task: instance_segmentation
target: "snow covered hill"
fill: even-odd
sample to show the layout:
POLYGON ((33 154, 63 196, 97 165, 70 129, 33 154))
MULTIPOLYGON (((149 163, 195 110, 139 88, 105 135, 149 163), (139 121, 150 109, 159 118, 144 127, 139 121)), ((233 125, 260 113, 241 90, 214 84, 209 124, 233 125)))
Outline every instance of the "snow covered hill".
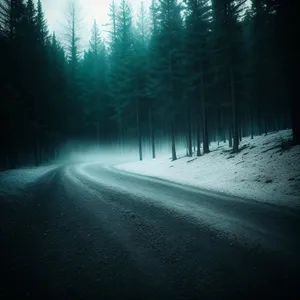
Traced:
POLYGON ((211 153, 198 157, 186 157, 173 161, 167 156, 151 160, 128 163, 116 166, 117 169, 126 171, 165 179, 180 183, 243 197, 243 198, 254 199, 267 202, 291 206, 300 206, 300 146, 296 146, 292 147, 290 143, 291 137, 291 130, 285 130, 273 133, 267 135, 257 136, 252 140, 249 138, 244 138, 240 146, 241 151, 237 154, 232 154, 230 149, 226 144, 220 143, 219 147, 215 142, 210 145, 211 153))

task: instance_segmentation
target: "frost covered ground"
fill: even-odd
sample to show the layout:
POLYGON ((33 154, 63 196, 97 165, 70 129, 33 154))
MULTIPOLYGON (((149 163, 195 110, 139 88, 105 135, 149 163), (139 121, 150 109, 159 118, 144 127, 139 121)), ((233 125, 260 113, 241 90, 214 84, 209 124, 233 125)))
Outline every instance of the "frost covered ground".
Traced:
POLYGON ((169 156, 160 157, 154 159, 123 164, 116 166, 117 169, 149 176, 170 180, 179 183, 217 191, 246 198, 284 205, 293 206, 300 206, 300 146, 296 146, 292 147, 289 142, 291 139, 291 130, 285 130, 273 133, 267 135, 255 136, 253 140, 249 138, 244 138, 240 146, 241 150, 238 154, 232 154, 230 149, 226 144, 220 143, 219 146, 214 142, 210 146, 211 153, 198 157, 184 157, 172 162, 169 156))
POLYGON ((37 180, 47 173, 58 167, 55 165, 50 166, 44 166, 32 168, 28 168, 12 170, 4 171, 0 172, 0 196, 11 195, 16 195, 30 184, 34 183, 37 180))

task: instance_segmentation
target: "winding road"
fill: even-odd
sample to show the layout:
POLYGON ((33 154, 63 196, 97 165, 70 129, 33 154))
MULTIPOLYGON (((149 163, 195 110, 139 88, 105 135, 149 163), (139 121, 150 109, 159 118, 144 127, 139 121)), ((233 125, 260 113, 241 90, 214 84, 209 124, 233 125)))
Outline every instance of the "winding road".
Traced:
POLYGON ((165 181, 126 173, 99 163, 65 165, 48 173, 18 196, 0 197, 1 261, 0 299, 183 299, 300 299, 300 217, 299 210, 242 199, 183 186, 165 181))

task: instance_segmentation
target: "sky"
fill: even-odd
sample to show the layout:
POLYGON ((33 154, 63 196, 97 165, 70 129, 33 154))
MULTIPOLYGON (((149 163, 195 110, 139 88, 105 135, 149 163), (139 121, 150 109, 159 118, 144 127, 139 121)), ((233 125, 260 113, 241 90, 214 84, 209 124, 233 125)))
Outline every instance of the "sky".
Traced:
MULTIPOLYGON (((80 35, 81 41, 80 43, 82 48, 87 48, 92 25, 95 18, 99 26, 100 25, 109 23, 109 19, 108 14, 109 10, 109 6, 112 0, 77 0, 80 9, 81 29, 80 35)), ((58 37, 62 40, 66 31, 66 20, 65 13, 67 9, 69 0, 42 0, 43 7, 50 31, 55 31, 58 37)), ((135 12, 139 9, 141 0, 129 0, 135 12)), ((144 0, 146 7, 149 7, 151 3, 151 0, 144 0)), ((118 6, 121 0, 115 0, 118 6)), ((103 33, 104 38, 106 33, 103 33)))
MULTIPOLYGON (((110 20, 108 16, 109 10, 109 6, 112 0, 76 0, 78 4, 80 11, 81 26, 80 33, 80 47, 82 50, 87 48, 91 33, 91 30, 94 20, 96 20, 98 25, 108 24, 110 20)), ((66 16, 65 16, 67 9, 69 0, 41 0, 50 31, 52 32, 55 31, 57 35, 63 43, 66 32, 66 16)), ((143 1, 146 8, 150 7, 152 0, 128 0, 131 4, 135 13, 138 11, 141 3, 143 1)), ((107 35, 103 30, 102 36, 105 38, 107 35)), ((118 6, 121 0, 115 0, 118 6)), ((102 29, 105 30, 104 26, 102 29)))

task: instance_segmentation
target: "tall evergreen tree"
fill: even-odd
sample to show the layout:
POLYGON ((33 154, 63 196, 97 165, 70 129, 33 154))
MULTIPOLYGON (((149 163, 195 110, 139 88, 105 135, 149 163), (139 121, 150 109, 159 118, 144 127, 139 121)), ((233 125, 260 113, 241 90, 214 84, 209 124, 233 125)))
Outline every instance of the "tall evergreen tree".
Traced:
POLYGON ((107 78, 107 59, 105 46, 102 40, 100 31, 95 20, 91 32, 91 38, 89 42, 89 48, 85 55, 82 65, 82 79, 84 82, 84 102, 88 109, 86 109, 89 121, 95 130, 91 129, 95 134, 98 146, 100 145, 100 131, 102 128, 102 134, 105 127, 105 122, 108 122, 105 118, 105 112, 108 108, 108 96, 107 89, 108 91, 107 78))
POLYGON ((242 136, 265 133, 292 126, 294 144, 299 143, 300 104, 295 73, 297 57, 299 50, 296 43, 287 33, 297 36, 299 27, 295 13, 297 9, 294 1, 271 0, 253 0, 246 11, 244 0, 162 0, 152 1, 150 9, 150 27, 145 6, 141 4, 135 24, 131 6, 127 0, 122 0, 118 6, 112 1, 110 11, 111 28, 107 46, 103 41, 96 21, 93 25, 89 46, 82 56, 79 49, 80 24, 79 11, 75 0, 70 1, 67 16, 68 27, 65 38, 59 41, 53 32, 50 39, 41 0, 1 0, 0 5, 0 50, 1 142, 1 167, 10 168, 32 163, 39 164, 56 156, 63 145, 72 137, 94 140, 100 147, 104 138, 116 139, 123 150, 130 139, 135 139, 140 160, 146 152, 145 141, 149 131, 153 159, 162 148, 161 143, 171 142, 172 160, 178 159, 176 149, 187 145, 187 154, 191 156, 197 145, 197 156, 201 155, 199 142, 203 141, 203 153, 209 152, 209 142, 228 140, 236 153, 242 136))
POLYGON ((299 19, 298 15, 299 9, 299 2, 295 0, 286 1, 280 0, 267 1, 274 7, 276 35, 275 37, 276 47, 278 51, 277 59, 279 60, 280 68, 280 72, 284 75, 286 87, 285 88, 286 93, 285 95, 289 100, 290 112, 292 127, 294 144, 300 144, 300 99, 298 89, 298 81, 297 72, 299 64, 299 44, 294 37, 299 36, 299 19))
POLYGON ((41 0, 38 0, 37 3, 37 7, 36 22, 37 26, 38 40, 39 44, 44 45, 46 45, 47 41, 49 37, 49 33, 47 23, 45 19, 43 10, 41 0))
POLYGON ((216 41, 216 47, 218 70, 224 77, 224 83, 225 91, 228 89, 229 100, 232 112, 232 121, 229 120, 229 131, 232 130, 233 136, 233 152, 238 152, 239 140, 239 126, 238 122, 239 104, 237 100, 238 96, 238 80, 240 71, 239 66, 242 48, 241 43, 241 30, 242 30, 240 18, 246 1, 244 0, 235 1, 231 0, 225 0, 219 1, 215 0, 213 3, 213 8, 214 26, 216 41))
POLYGON ((175 127, 178 104, 182 96, 182 84, 180 76, 181 67, 182 67, 180 59, 181 59, 182 26, 181 7, 177 0, 159 0, 158 13, 158 20, 160 28, 159 36, 160 34, 160 73, 158 74, 160 82, 160 99, 166 99, 166 108, 170 118, 171 131, 172 157, 173 161, 177 159, 176 150, 176 129, 175 127))
MULTIPOLYGON (((197 121, 197 155, 200 156, 200 142, 199 117, 202 125, 203 147, 203 152, 208 154, 209 150, 208 123, 207 118, 207 101, 206 97, 207 91, 205 81, 207 70, 207 62, 210 57, 209 52, 211 50, 209 45, 211 37, 210 38, 211 24, 211 7, 209 4, 210 1, 204 0, 186 0, 186 9, 185 44, 186 66, 186 91, 187 99, 197 99, 197 102, 189 103, 190 108, 196 106, 198 111, 196 115, 197 121)), ((189 129, 189 150, 190 156, 192 151, 191 134, 189 129)))
POLYGON ((152 158, 156 158, 155 133, 155 124, 154 120, 157 103, 160 95, 159 90, 159 81, 156 75, 159 71, 159 49, 160 41, 159 36, 158 13, 158 8, 155 0, 152 0, 150 8, 150 35, 148 47, 147 63, 148 69, 147 73, 146 90, 147 98, 149 102, 149 127, 151 143, 152 158))
POLYGON ((142 146, 142 120, 144 116, 143 112, 147 109, 145 105, 146 105, 146 95, 147 73, 147 54, 148 36, 147 17, 145 7, 143 2, 141 2, 140 9, 137 20, 137 25, 136 32, 133 43, 132 74, 133 79, 132 83, 134 90, 134 95, 133 95, 135 104, 136 124, 137 134, 139 153, 139 159, 142 160, 143 159, 142 146))
POLYGON ((69 0, 66 15, 67 19, 66 46, 66 54, 67 56, 69 73, 68 78, 69 92, 68 94, 70 111, 68 123, 68 127, 71 135, 75 135, 79 133, 81 129, 80 121, 82 121, 82 111, 80 107, 80 95, 79 72, 78 73, 80 56, 79 49, 79 33, 80 19, 78 2, 75 0, 69 0))
POLYGON ((128 112, 128 116, 132 116, 132 112, 129 104, 132 103, 133 96, 132 91, 132 73, 131 66, 133 51, 133 36, 132 11, 130 6, 126 0, 122 0, 118 12, 114 6, 111 7, 112 11, 112 19, 113 29, 111 43, 110 72, 110 86, 112 97, 114 113, 114 117, 117 121, 118 127, 118 137, 121 150, 123 147, 123 138, 126 121, 124 117, 125 115, 125 111, 128 112))

